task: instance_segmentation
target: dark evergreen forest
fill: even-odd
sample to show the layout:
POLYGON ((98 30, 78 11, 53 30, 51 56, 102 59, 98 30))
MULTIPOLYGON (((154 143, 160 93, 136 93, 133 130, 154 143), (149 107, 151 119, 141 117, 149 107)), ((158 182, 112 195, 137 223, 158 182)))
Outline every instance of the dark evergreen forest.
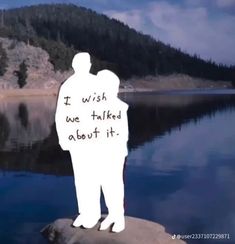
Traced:
POLYGON ((5 10, 1 10, 0 36, 12 38, 24 41, 32 45, 41 47, 49 53, 51 62, 53 63, 55 70, 66 70, 70 67, 72 58, 75 53, 79 51, 87 51, 93 56, 93 72, 105 68, 111 69, 123 78, 128 78, 134 76, 139 77, 149 75, 180 73, 187 74, 194 77, 204 78, 214 80, 229 80, 235 82, 235 66, 228 67, 221 64, 217 64, 210 60, 206 61, 196 55, 192 56, 179 50, 154 39, 150 36, 142 34, 131 28, 119 21, 111 19, 106 16, 85 8, 70 4, 44 4, 34 6, 5 10))

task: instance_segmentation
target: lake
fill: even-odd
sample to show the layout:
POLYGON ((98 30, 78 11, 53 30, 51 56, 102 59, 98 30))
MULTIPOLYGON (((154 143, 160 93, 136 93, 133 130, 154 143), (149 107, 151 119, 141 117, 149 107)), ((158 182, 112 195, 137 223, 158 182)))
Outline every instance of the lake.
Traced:
MULTIPOLYGON (((122 99, 130 105, 128 110, 130 139, 128 144, 129 152, 125 173, 126 215, 143 218, 157 222, 165 226, 167 231, 172 234, 229 234, 231 240, 195 240, 187 243, 235 243, 235 101, 235 92, 230 90, 215 90, 210 91, 172 92, 163 94, 159 93, 131 93, 121 94, 122 99)), ((59 146, 54 123, 54 115, 56 103, 55 97, 37 97, 33 98, 20 98, 0 100, 0 237, 1 243, 46 243, 39 231, 47 224, 58 218, 71 217, 76 215, 76 200, 71 163, 69 153, 61 150, 59 146)), ((102 199, 102 210, 106 211, 102 199)))

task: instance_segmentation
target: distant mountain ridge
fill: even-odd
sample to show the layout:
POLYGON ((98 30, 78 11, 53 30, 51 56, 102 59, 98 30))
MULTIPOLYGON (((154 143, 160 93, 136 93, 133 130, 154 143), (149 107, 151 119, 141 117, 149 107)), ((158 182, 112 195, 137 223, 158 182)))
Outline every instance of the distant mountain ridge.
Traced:
POLYGON ((44 4, 33 6, 1 11, 0 36, 20 40, 35 46, 38 46, 47 51, 49 55, 49 60, 53 65, 55 70, 59 70, 64 71, 70 68, 73 55, 78 51, 87 51, 93 56, 93 73, 105 67, 117 73, 121 78, 140 77, 146 76, 165 75, 176 73, 186 74, 195 77, 213 80, 227 80, 235 82, 235 66, 228 67, 223 65, 218 65, 211 61, 204 61, 195 55, 191 56, 182 52, 163 43, 155 40, 151 37, 138 32, 117 20, 111 19, 106 16, 85 8, 70 4, 44 4))

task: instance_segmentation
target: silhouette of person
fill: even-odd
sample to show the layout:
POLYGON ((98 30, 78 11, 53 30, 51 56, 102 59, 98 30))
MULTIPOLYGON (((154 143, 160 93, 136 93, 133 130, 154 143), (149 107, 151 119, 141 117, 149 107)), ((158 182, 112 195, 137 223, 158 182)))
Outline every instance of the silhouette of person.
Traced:
POLYGON ((103 70, 98 73, 97 76, 99 83, 99 87, 101 87, 105 90, 108 102, 102 105, 103 110, 112 112, 112 114, 119 116, 114 120, 106 121, 105 125, 108 129, 112 127, 114 134, 112 138, 108 137, 103 139, 103 144, 99 151, 101 165, 100 170, 100 181, 106 205, 108 209, 108 215, 105 220, 101 223, 100 230, 105 230, 113 223, 112 232, 119 232, 125 229, 124 209, 124 194, 123 171, 125 159, 128 153, 127 147, 128 135, 128 122, 127 115, 128 105, 122 101, 117 97, 120 83, 119 78, 112 72, 108 70, 103 70))
POLYGON ((96 225, 101 216, 100 200, 101 186, 104 193, 106 203, 109 213, 107 217, 102 223, 100 229, 107 229, 114 222, 113 231, 118 232, 125 228, 123 199, 124 201, 124 188, 122 175, 124 160, 127 153, 128 128, 127 121, 127 113, 128 105, 118 99, 117 95, 119 84, 119 79, 112 71, 105 70, 98 73, 97 77, 89 73, 91 65, 90 61, 90 57, 88 53, 79 53, 73 59, 72 66, 75 72, 69 79, 62 84, 58 96, 56 114, 55 118, 57 131, 59 139, 59 143, 63 150, 69 150, 71 155, 79 214, 73 224, 76 227, 83 225, 86 228, 91 228, 96 225))
POLYGON ((60 147, 64 150, 69 150, 71 155, 77 199, 79 214, 73 224, 76 227, 83 225, 86 228, 92 228, 97 222, 101 215, 100 205, 98 201, 100 188, 94 177, 94 172, 92 169, 92 163, 95 159, 89 149, 89 147, 92 142, 86 142, 82 140, 77 140, 79 131, 85 132, 89 130, 89 124, 85 122, 87 118, 86 109, 82 101, 82 97, 87 97, 92 94, 95 82, 95 76, 89 73, 91 67, 90 56, 88 53, 79 53, 74 56, 72 63, 72 66, 74 70, 74 74, 70 77, 61 85, 57 101, 57 105, 55 118, 60 147))

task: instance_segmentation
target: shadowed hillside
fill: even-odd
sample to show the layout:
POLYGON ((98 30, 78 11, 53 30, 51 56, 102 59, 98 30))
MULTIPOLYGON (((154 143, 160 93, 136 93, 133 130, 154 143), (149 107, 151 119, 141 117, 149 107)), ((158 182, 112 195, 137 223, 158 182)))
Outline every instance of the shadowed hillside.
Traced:
POLYGON ((51 62, 56 70, 67 70, 70 66, 72 57, 77 50, 87 51, 92 54, 94 60, 93 73, 103 68, 108 68, 114 71, 123 78, 128 78, 134 76, 143 76, 150 75, 180 73, 187 74, 191 76, 215 80, 226 80, 235 81, 235 67, 228 67, 216 64, 211 61, 205 61, 196 56, 191 56, 154 39, 150 36, 144 35, 138 32, 117 20, 112 19, 88 9, 74 5, 57 4, 51 5, 40 5, 7 10, 1 12, 1 19, 0 36, 18 39, 43 48, 49 53, 51 62))

